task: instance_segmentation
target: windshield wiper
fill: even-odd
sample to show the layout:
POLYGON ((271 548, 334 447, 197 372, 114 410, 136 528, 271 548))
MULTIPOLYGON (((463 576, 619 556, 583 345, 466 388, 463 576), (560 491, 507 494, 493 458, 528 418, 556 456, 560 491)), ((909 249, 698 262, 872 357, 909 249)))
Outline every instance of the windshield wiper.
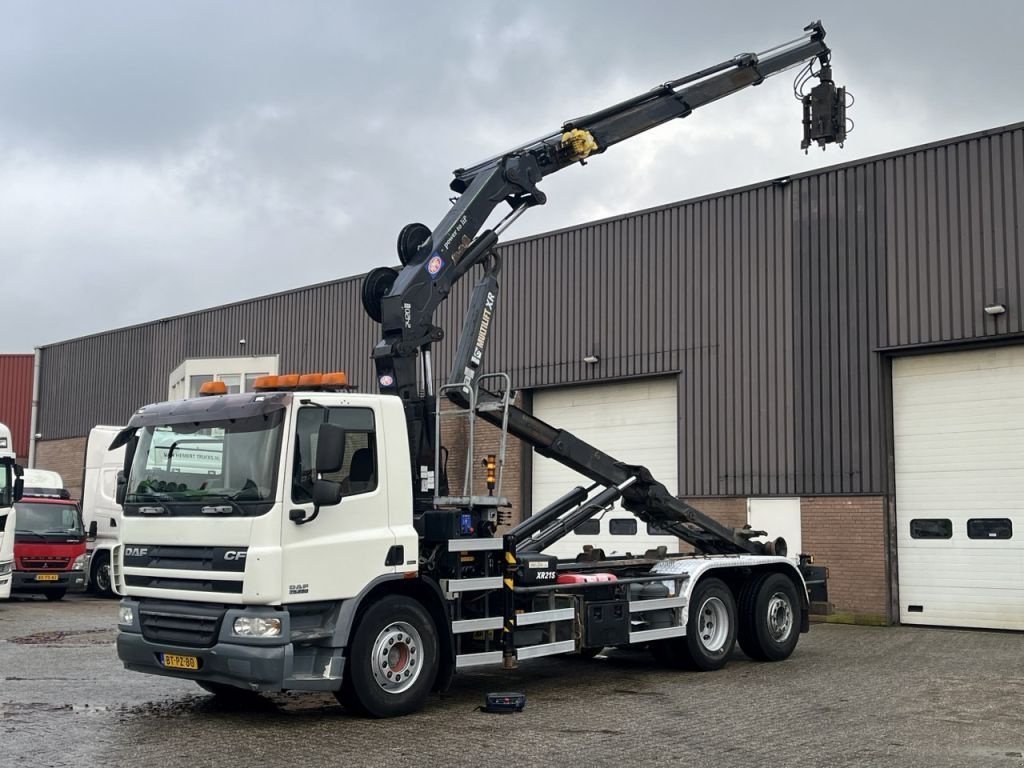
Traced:
POLYGON ((171 509, 158 495, 151 493, 145 494, 146 501, 141 500, 142 494, 134 494, 140 500, 136 502, 139 506, 139 512, 144 515, 163 514, 173 514, 171 509), (152 507, 144 506, 150 502, 155 502, 159 507, 152 507))
POLYGON ((241 506, 236 499, 237 494, 215 493, 205 493, 206 498, 207 497, 225 501, 232 511, 226 511, 223 506, 211 505, 203 506, 201 510, 203 514, 215 515, 220 514, 231 514, 231 512, 237 512, 243 516, 246 514, 244 507, 241 506))

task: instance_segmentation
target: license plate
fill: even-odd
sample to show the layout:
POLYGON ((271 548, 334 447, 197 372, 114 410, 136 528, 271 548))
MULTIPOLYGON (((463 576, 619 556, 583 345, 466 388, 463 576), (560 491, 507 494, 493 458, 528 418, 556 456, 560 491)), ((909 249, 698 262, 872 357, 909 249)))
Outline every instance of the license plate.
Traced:
POLYGON ((199 670, 199 661, 198 657, 193 656, 164 653, 162 656, 162 663, 165 668, 192 670, 199 670))
POLYGON ((36 581, 59 581, 59 574, 38 574, 34 577, 36 581))

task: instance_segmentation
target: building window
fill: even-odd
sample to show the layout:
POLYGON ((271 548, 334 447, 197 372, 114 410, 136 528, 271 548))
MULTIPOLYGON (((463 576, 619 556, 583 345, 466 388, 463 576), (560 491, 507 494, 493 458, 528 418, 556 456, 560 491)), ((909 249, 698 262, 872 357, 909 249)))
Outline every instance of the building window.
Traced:
POLYGON ((1010 519, 1004 518, 977 518, 967 520, 967 534, 970 539, 1012 539, 1012 523, 1010 519))
POLYGON ((631 519, 611 519, 609 522, 609 532, 613 535, 636 535, 638 528, 637 520, 635 518, 631 519))
POLYGON ((585 521, 575 528, 574 532, 576 535, 587 536, 594 536, 600 534, 600 520, 593 519, 585 521))
POLYGON ((370 492, 377 488, 377 473, 374 419, 372 410, 364 408, 336 407, 332 408, 304 407, 298 411, 295 445, 295 455, 292 477, 292 500, 297 503, 309 503, 313 500, 312 489, 317 476, 315 466, 316 438, 320 425, 325 421, 343 428, 345 432, 344 456, 340 470, 335 473, 323 473, 322 478, 340 483, 345 497, 370 492))
POLYGON ((648 523, 646 525, 646 530, 648 535, 655 536, 665 535, 670 536, 675 535, 670 531, 656 524, 648 523))
POLYGON ((227 390, 227 394, 237 394, 241 392, 241 374, 218 374, 217 379, 225 384, 227 390))
POLYGON ((200 389, 203 384, 214 380, 214 376, 205 374, 201 375, 194 375, 190 377, 189 398, 195 398, 200 396, 200 389))
POLYGON ((265 372, 260 372, 258 373, 246 373, 244 379, 244 386, 245 384, 244 392, 251 392, 255 391, 255 383, 258 378, 270 375, 265 372))
POLYGON ((948 519, 914 519, 910 521, 910 532, 911 538, 918 539, 950 539, 952 536, 952 522, 948 519))

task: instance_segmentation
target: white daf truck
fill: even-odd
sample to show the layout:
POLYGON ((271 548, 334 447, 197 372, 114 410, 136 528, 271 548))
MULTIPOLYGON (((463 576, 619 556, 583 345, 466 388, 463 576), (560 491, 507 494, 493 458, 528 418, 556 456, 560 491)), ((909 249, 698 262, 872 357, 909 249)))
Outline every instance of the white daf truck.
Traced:
POLYGON ((628 464, 514 406, 510 378, 480 370, 496 305, 501 258, 494 250, 499 234, 530 207, 545 202, 537 182, 617 143, 801 63, 800 83, 816 75, 821 81, 804 99, 804 144, 841 141, 845 135, 844 90, 833 85, 822 25, 811 24, 805 36, 761 54, 744 54, 564 125, 558 131, 455 174, 453 208, 435 229, 411 223, 399 234, 398 255, 404 269, 376 268, 364 280, 361 301, 383 336, 372 352, 379 394, 354 394, 343 373, 263 377, 253 393, 228 395, 222 382, 209 382, 196 399, 148 405, 138 410, 110 446, 126 450, 116 498, 124 509, 121 540, 112 553, 112 577, 120 594, 118 653, 127 669, 190 679, 217 695, 284 690, 332 691, 345 706, 379 718, 413 712, 432 691, 446 688, 456 670, 490 664, 511 668, 526 660, 558 654, 590 655, 607 646, 645 646, 664 666, 711 670, 724 666, 736 642, 752 659, 787 659, 809 625, 810 587, 823 591, 822 568, 787 560, 784 540, 758 541, 764 532, 728 528, 671 494, 644 466, 628 464), (500 494, 500 472, 508 433, 589 479, 499 535, 509 504, 500 494), (563 559, 545 551, 617 502, 639 520, 690 544, 695 555, 656 550, 619 558, 594 548, 563 559), (447 382, 435 389, 431 351, 445 331, 433 324, 434 311, 458 280, 481 266, 447 382), (443 398, 469 417, 500 427, 502 446, 496 454, 476 456, 471 425, 462 478, 448 477, 440 427, 443 398), (186 453, 212 441, 221 444, 203 471, 186 465, 186 453), (481 229, 502 201, 512 209, 493 229, 481 229), (485 492, 472 469, 485 473, 485 492))

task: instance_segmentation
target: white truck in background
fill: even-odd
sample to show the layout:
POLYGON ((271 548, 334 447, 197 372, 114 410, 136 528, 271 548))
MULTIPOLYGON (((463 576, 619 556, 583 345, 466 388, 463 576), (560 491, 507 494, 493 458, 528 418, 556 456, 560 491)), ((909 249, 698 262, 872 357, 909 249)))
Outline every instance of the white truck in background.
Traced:
MULTIPOLYGON (((117 478, 124 465, 125 447, 110 449, 111 442, 125 428, 121 426, 97 425, 91 429, 87 440, 85 465, 82 489, 82 515, 87 537, 86 583, 88 592, 105 597, 115 597, 110 571, 111 553, 121 539, 122 509, 116 499, 117 478)), ((155 461, 164 466, 170 477, 198 474, 208 476, 219 472, 222 439, 200 435, 171 441, 156 440, 153 447, 155 461)))
POLYGON ((110 574, 111 550, 120 541, 121 509, 116 500, 117 473, 123 467, 124 447, 109 451, 110 443, 123 427, 99 425, 91 429, 86 444, 84 473, 81 498, 83 522, 87 532, 86 584, 89 592, 106 597, 114 597, 110 574))
POLYGON ((15 457, 10 429, 4 424, 0 423, 0 600, 9 598, 13 579, 14 561, 14 533, 16 524, 14 503, 20 495, 21 481, 21 469, 15 462, 15 457))

